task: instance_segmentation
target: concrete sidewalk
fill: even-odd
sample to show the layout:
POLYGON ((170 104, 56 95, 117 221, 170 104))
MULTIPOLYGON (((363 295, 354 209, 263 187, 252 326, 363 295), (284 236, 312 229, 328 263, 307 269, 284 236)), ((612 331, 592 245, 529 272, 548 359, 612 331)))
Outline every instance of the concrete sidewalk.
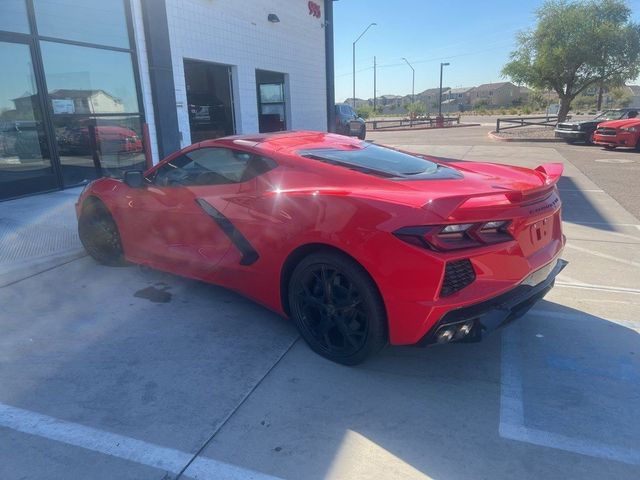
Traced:
POLYGON ((74 204, 82 188, 74 188, 67 190, 32 196, 0 203, 0 287, 60 265, 84 255, 77 233, 77 225, 74 204))

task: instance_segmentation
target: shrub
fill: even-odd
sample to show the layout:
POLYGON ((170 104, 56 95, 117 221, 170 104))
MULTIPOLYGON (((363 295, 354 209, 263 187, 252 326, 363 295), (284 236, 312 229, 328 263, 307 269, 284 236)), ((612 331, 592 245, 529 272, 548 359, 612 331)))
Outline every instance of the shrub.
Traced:
POLYGON ((366 120, 367 119, 371 116, 373 112, 373 108, 372 107, 367 105, 365 105, 357 107, 356 112, 359 117, 361 117, 366 120))

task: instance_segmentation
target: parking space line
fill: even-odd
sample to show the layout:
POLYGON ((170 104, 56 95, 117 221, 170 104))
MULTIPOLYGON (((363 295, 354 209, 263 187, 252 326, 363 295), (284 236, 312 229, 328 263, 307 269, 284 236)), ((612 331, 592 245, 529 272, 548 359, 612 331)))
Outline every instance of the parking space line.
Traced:
POLYGON ((561 192, 582 192, 601 193, 605 193, 605 191, 601 189, 583 189, 559 188, 560 193, 561 192))
POLYGON ((581 247, 576 246, 569 243, 565 245, 567 247, 585 253, 602 258, 610 260, 640 268, 640 263, 630 260, 617 257, 581 247))
POLYGON ((598 226, 615 226, 634 227, 640 230, 640 224, 630 223, 626 223, 604 222, 600 222, 578 221, 574 221, 564 220, 564 222, 573 224, 589 226, 591 225, 598 226))
MULTIPOLYGON (((640 450, 636 450, 569 436, 525 426, 524 415, 523 386, 520 341, 520 336, 517 328, 514 324, 511 328, 506 328, 502 332, 501 381, 499 435, 507 439, 555 449, 602 459, 612 460, 633 465, 640 465, 640 450)), ((558 314, 554 312, 544 311, 547 317, 558 314)))
POLYGON ((640 294, 640 290, 626 287, 615 287, 609 286, 588 284, 582 283, 576 283, 564 282, 556 281, 555 286, 559 287, 579 289, 608 292, 617 293, 640 294))
MULTIPOLYGON (((565 312, 560 312, 548 309, 534 308, 527 313, 527 315, 531 315, 540 316, 546 318, 550 318, 554 317, 558 319, 569 320, 584 320, 585 316, 598 317, 596 315, 580 312, 575 313, 565 312)), ((633 330, 640 332, 640 322, 634 322, 620 319, 600 318, 603 320, 620 325, 633 330)))
MULTIPOLYGON (((0 403, 0 426, 6 428, 108 455, 176 474, 180 472, 191 460, 194 455, 185 452, 74 423, 0 403)), ((209 480, 217 479, 248 480, 278 480, 278 478, 208 458, 198 457, 190 465, 188 473, 198 479, 209 480)))

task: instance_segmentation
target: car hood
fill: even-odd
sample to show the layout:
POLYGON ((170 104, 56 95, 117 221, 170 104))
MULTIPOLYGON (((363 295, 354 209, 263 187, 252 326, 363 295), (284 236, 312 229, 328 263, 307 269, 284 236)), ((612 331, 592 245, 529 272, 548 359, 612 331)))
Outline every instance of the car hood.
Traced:
POLYGON ((636 118, 631 119, 625 119, 609 121, 604 122, 599 124, 599 127, 612 128, 623 128, 640 125, 640 119, 636 118))

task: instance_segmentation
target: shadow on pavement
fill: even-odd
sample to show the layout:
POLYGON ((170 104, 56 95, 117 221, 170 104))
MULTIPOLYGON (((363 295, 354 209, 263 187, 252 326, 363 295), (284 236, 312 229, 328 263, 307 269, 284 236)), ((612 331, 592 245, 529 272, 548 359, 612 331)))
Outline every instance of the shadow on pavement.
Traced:
MULTIPOLYGON (((501 478, 637 478, 638 466, 565 451, 563 444, 543 446, 502 438, 499 434, 501 399, 505 381, 501 368, 502 357, 500 332, 477 344, 451 345, 426 349, 393 346, 361 367, 347 368, 334 365, 310 353, 301 341, 223 430, 204 454, 287 478, 418 478, 453 479, 501 478)), ((603 451, 610 445, 623 451, 640 445, 640 411, 628 411, 629 400, 640 396, 640 388, 630 371, 639 372, 640 337, 636 331, 573 309, 543 301, 536 313, 529 314, 502 331, 518 335, 524 348, 519 351, 522 408, 524 412, 524 426, 576 438, 603 451), (589 378, 591 374, 610 371, 615 371, 611 378, 589 378), (617 376, 615 368, 622 362, 624 372, 617 376)))

